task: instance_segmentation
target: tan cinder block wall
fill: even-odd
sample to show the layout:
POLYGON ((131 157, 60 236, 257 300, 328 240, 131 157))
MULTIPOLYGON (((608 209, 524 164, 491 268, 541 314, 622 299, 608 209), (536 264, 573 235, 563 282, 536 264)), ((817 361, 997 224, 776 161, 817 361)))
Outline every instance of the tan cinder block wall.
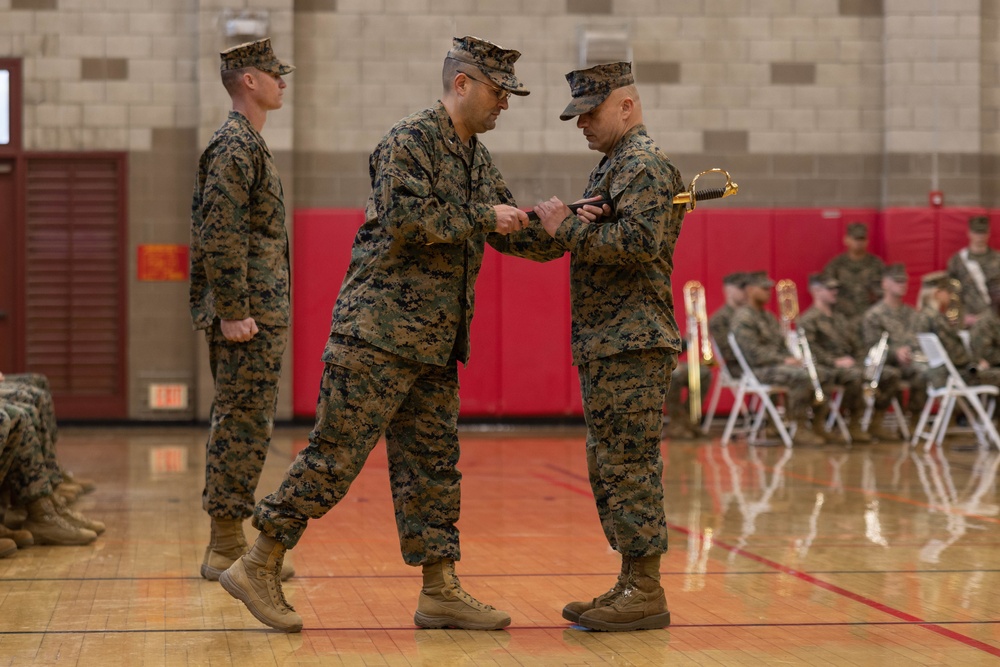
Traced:
MULTIPOLYGON (((27 150, 121 150, 129 155, 129 319, 130 415, 137 419, 164 418, 146 407, 145 389, 150 381, 181 380, 196 388, 197 406, 176 418, 207 417, 210 387, 202 338, 190 331, 185 283, 141 283, 135 280, 135 247, 147 243, 185 243, 188 237, 190 197, 198 155, 225 116, 230 103, 218 80, 218 51, 237 42, 223 35, 221 18, 225 11, 265 10, 276 51, 299 67, 289 76, 284 109, 271 114, 264 132, 282 172, 288 207, 362 207, 368 193, 367 156, 392 123, 441 97, 440 66, 453 36, 473 34, 523 52, 516 70, 533 94, 513 100, 494 131, 483 137, 523 206, 552 195, 577 198, 599 156, 589 151, 576 126, 557 119, 569 96, 564 74, 579 66, 580 31, 611 26, 626 31, 649 130, 689 179, 701 169, 718 166, 730 169, 742 193, 715 206, 746 207, 925 205, 931 187, 943 189, 948 204, 997 206, 1000 158, 1000 0, 573 0, 0 0, 0 57, 23 57, 25 88, 24 131, 27 150)), ((286 373, 279 416, 290 415, 290 373, 286 373)))

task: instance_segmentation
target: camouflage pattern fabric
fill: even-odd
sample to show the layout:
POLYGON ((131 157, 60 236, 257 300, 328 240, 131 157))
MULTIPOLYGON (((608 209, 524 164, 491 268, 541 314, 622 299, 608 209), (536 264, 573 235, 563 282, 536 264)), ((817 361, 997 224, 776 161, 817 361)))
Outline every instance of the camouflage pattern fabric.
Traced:
POLYGON ((58 433, 52 397, 48 390, 41 387, 48 387, 47 379, 40 375, 30 374, 26 375, 5 376, 5 381, 0 383, 0 402, 8 402, 26 409, 31 417, 32 425, 42 450, 46 468, 54 485, 58 485, 62 481, 63 471, 56 458, 56 441, 58 433))
MULTIPOLYGON (((920 331, 935 333, 941 341, 950 359, 965 382, 969 384, 982 384, 1000 386, 1000 368, 978 369, 972 356, 966 348, 956 330, 942 313, 932 308, 926 308, 921 313, 920 331)), ((935 387, 943 386, 947 380, 948 372, 945 366, 928 370, 928 381, 935 387)))
POLYGON ((514 64, 521 55, 518 51, 511 49, 505 49, 488 41, 470 36, 453 38, 452 47, 446 57, 473 65, 485 74, 497 85, 515 95, 524 96, 528 95, 530 91, 518 80, 514 72, 514 64))
POLYGON ((849 325, 846 317, 837 313, 828 316, 814 306, 806 310, 798 319, 799 330, 807 337, 816 366, 825 369, 832 384, 842 386, 844 393, 841 405, 843 410, 857 416, 864 410, 864 402, 862 390, 864 375, 863 365, 859 363, 849 368, 838 368, 835 364, 836 359, 842 357, 850 357, 860 362, 863 356, 860 349, 858 338, 855 334, 856 328, 849 325))
POLYGON ((561 120, 565 121, 582 114, 589 112, 601 104, 610 94, 613 90, 634 84, 634 78, 632 74, 630 62, 617 62, 598 65, 587 69, 574 71, 567 74, 566 78, 573 98, 560 116, 561 120))
MULTIPOLYGON (((808 371, 803 367, 784 364, 786 359, 792 356, 787 347, 780 323, 771 312, 747 305, 739 308, 734 313, 731 330, 747 362, 757 379, 766 384, 782 385, 788 388, 787 414, 790 420, 796 421, 805 420, 809 407, 814 403, 814 391, 808 371)), ((828 391, 831 381, 828 370, 817 366, 817 376, 824 391, 828 391)))
MULTIPOLYGON (((960 253, 955 253, 949 260, 947 266, 947 273, 961 283, 961 301, 964 311, 968 314, 978 315, 991 308, 991 302, 979 289, 960 253)), ((1000 252, 990 247, 985 254, 968 254, 969 260, 978 263, 985 278, 987 290, 1000 284, 1000 252)))
POLYGON ((298 454, 277 491, 259 501, 252 525, 293 549, 310 520, 320 517, 342 500, 381 436, 385 432, 393 501, 403 560, 413 566, 445 559, 460 559, 459 534, 455 526, 460 510, 459 446, 457 433, 458 397, 457 362, 441 366, 420 363, 380 349, 356 338, 332 336, 323 357, 326 363, 317 405, 317 419, 307 447, 298 454))
POLYGON ((481 267, 485 242, 501 252, 542 261, 559 257, 566 252, 536 224, 509 236, 497 235, 494 205, 516 203, 485 146, 474 136, 472 151, 464 147, 442 102, 402 120, 383 138, 369 159, 372 192, 366 207, 366 221, 355 236, 350 265, 334 309, 331 333, 359 338, 394 354, 426 364, 444 365, 454 358, 467 364, 470 352, 469 333, 475 302, 474 286, 481 267))
POLYGON ((974 360, 984 360, 992 367, 1000 367, 1000 319, 994 310, 990 309, 983 313, 982 317, 970 328, 970 345, 972 349, 974 360))
POLYGON ((195 329, 209 329, 215 319, 240 320, 253 317, 259 325, 288 326, 290 310, 288 245, 282 187, 271 154, 263 138, 243 114, 231 111, 226 121, 215 134, 201 157, 193 199, 190 256, 190 308, 195 329))
POLYGON ((669 349, 655 348, 641 351, 631 351, 582 363, 578 368, 588 433, 586 447, 589 475, 600 521, 609 545, 624 556, 639 557, 661 554, 668 550, 662 481, 663 466, 660 445, 662 410, 669 378, 676 362, 676 355, 669 349))
POLYGON ((882 298, 881 282, 885 266, 884 262, 878 257, 869 253, 859 260, 852 259, 847 253, 843 253, 830 260, 823 270, 823 274, 838 281, 839 287, 837 300, 833 307, 834 311, 844 316, 853 327, 859 326, 862 316, 872 305, 882 298))
POLYGON ((243 519, 252 515, 255 501, 254 495, 267 453, 273 428, 282 358, 288 341, 288 328, 258 324, 259 331, 249 342, 227 342, 221 331, 219 320, 206 332, 211 370, 215 386, 210 432, 206 447, 206 474, 202 500, 203 507, 210 516, 219 519, 243 519))
POLYGON ((280 61, 276 56, 271 45, 270 38, 265 38, 238 45, 225 50, 220 53, 220 71, 224 71, 252 67, 276 76, 282 76, 294 71, 295 67, 289 64, 280 61))
POLYGON ((730 330, 732 318, 736 309, 725 303, 710 316, 708 322, 710 334, 716 345, 731 377, 737 379, 743 375, 737 360, 729 344, 728 337, 730 330))
POLYGON ((627 351, 658 348, 679 352, 681 343, 674 312, 671 282, 673 254, 685 212, 685 207, 671 204, 674 194, 683 190, 680 173, 649 137, 643 125, 628 130, 615 146, 610 157, 605 157, 591 174, 584 197, 602 196, 614 202, 612 220, 599 224, 587 224, 574 215, 567 217, 556 231, 556 240, 571 253, 572 350, 574 365, 627 351))
POLYGON ((33 424, 34 417, 31 409, 3 401, 0 405, 0 412, 4 413, 9 421, 7 436, 3 439, 0 457, 0 484, 9 489, 12 504, 16 506, 26 506, 37 499, 52 495, 54 488, 50 472, 46 469, 45 458, 41 442, 33 424))

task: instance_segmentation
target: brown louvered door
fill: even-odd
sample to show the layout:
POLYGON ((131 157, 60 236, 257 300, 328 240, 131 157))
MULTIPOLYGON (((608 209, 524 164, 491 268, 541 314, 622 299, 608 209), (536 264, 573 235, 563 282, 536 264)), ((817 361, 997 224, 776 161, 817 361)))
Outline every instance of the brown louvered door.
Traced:
POLYGON ((25 210, 25 369, 49 377, 59 419, 119 419, 127 416, 125 350, 126 317, 125 288, 125 157, 121 154, 72 154, 52 155, 29 154, 27 161, 25 210))

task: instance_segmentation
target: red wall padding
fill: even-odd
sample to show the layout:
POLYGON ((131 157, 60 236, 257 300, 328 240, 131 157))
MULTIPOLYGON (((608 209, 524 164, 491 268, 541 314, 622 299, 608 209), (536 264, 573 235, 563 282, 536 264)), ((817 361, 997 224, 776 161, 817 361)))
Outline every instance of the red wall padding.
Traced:
MULTIPOLYGON (((713 209, 707 203, 688 215, 675 251, 673 290, 679 325, 684 328, 682 285, 689 280, 699 280, 705 287, 709 314, 722 305, 721 278, 732 271, 766 270, 775 279, 792 278, 798 286, 801 310, 810 304, 805 278, 843 250, 842 241, 847 223, 860 220, 869 226, 870 249, 888 262, 904 262, 912 276, 907 301, 914 303, 922 274, 943 268, 951 254, 967 244, 967 218, 985 213, 1000 224, 1000 212, 971 208, 815 209, 713 209)), ((503 256, 488 247, 477 286, 476 310, 472 333, 472 355, 469 367, 460 369, 463 416, 558 416, 582 414, 577 374, 570 357, 570 311, 567 257, 544 264, 503 256)), ((294 226, 292 373, 294 415, 312 417, 322 369, 320 355, 329 331, 330 314, 349 262, 352 239, 363 221, 363 210, 308 209, 295 211, 294 226)), ((1000 234, 994 234, 990 242, 1000 249, 1000 234)), ((728 410, 727 395, 719 406, 728 410)))

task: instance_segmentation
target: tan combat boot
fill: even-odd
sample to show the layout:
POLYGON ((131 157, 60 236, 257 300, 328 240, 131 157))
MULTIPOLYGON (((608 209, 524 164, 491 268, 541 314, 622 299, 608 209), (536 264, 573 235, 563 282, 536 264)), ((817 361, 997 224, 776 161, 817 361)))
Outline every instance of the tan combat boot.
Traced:
POLYGON ((302 628, 302 619, 288 603, 283 594, 279 574, 286 549, 283 545, 267 535, 261 534, 247 553, 235 561, 232 566, 220 575, 219 582, 230 595, 243 602, 254 617, 270 627, 290 633, 299 632, 302 628))
POLYGON ((0 538, 5 539, 10 539, 16 544, 17 548, 25 548, 34 544, 33 536, 29 531, 21 529, 19 530, 13 530, 0 523, 0 538))
POLYGON ((56 493, 52 497, 53 504, 58 514, 64 518, 69 524, 92 531, 99 535, 105 532, 106 528, 105 524, 100 521, 90 519, 82 514, 69 508, 67 501, 56 493))
POLYGON ((455 572, 455 562, 449 558, 423 565, 423 586, 418 599, 418 607, 414 617, 415 625, 424 628, 456 628, 470 630, 497 630, 508 626, 511 620, 509 615, 475 599, 463 589, 455 572))
POLYGON ((793 424, 795 426, 794 433, 792 440, 794 445, 801 446, 821 446, 827 444, 826 438, 815 433, 815 431, 804 428, 801 424, 797 425, 793 424))
POLYGON ((79 486, 82 494, 89 494, 96 490, 96 484, 92 480, 75 476, 74 474, 68 471, 62 471, 63 483, 70 483, 79 486))
POLYGON ((31 503, 27 508, 28 516, 22 527, 31 533, 36 544, 67 546, 88 544, 96 540, 97 534, 93 531, 73 525, 57 512, 51 496, 45 496, 31 503))
POLYGON ((622 560, 621 571, 614 586, 603 594, 589 601, 574 601, 567 604, 562 611, 562 617, 573 623, 578 623, 581 614, 595 608, 609 605, 624 588, 631 570, 632 558, 623 555, 622 560))
POLYGON ((6 538, 0 538, 0 558, 5 558, 14 555, 16 552, 18 547, 13 540, 6 538))
MULTIPOLYGON (((243 521, 211 518, 210 543, 206 549, 201 568, 201 576, 210 581, 218 581, 221 574, 230 567, 233 563, 247 552, 249 548, 243 530, 243 521)), ((294 569, 290 562, 283 561, 280 575, 281 581, 286 581, 294 575, 294 569)))
POLYGON ((608 605, 592 609, 581 614, 578 623, 582 626, 593 630, 610 631, 626 631, 663 628, 670 625, 670 616, 663 589, 660 584, 660 556, 656 555, 633 559, 632 566, 626 585, 616 598, 608 605))
POLYGON ((873 442, 872 434, 862 429, 860 416, 855 416, 853 412, 848 423, 848 431, 853 444, 869 444, 873 442))

